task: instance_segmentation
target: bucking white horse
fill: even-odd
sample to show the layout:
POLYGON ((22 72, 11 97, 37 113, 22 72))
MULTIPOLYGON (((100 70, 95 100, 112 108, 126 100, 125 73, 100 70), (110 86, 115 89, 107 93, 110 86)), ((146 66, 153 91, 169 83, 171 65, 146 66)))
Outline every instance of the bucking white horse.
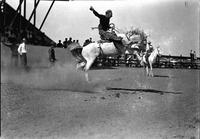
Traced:
POLYGON ((152 67, 156 60, 156 57, 159 55, 161 55, 160 51, 160 47, 159 46, 155 48, 154 49, 151 53, 147 59, 146 59, 145 55, 141 56, 139 55, 138 51, 134 51, 134 53, 142 66, 144 66, 144 67, 146 70, 146 75, 149 76, 153 77, 154 76, 153 73, 153 67, 152 67), (150 67, 150 72, 149 70, 150 67))
MULTIPOLYGON (((93 42, 83 47, 79 47, 81 48, 71 50, 73 56, 79 61, 77 65, 77 68, 83 68, 85 72, 85 76, 87 81, 91 80, 89 78, 88 71, 94 62, 97 57, 101 54, 107 56, 111 56, 118 55, 119 53, 113 42, 107 42, 101 43, 97 42, 93 42)), ((122 41, 123 45, 121 51, 123 54, 125 51, 125 50, 130 48, 131 41, 131 37, 126 33, 127 34, 117 34, 118 37, 122 37, 122 41)), ((78 44, 71 44, 70 46, 71 48, 76 47, 74 46, 78 44)))

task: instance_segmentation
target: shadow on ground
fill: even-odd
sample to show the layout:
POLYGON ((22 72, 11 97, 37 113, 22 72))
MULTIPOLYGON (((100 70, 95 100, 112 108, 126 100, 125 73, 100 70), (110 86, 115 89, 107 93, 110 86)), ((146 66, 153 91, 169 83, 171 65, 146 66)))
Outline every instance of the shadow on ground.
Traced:
POLYGON ((114 88, 109 87, 105 88, 108 90, 123 91, 133 91, 135 94, 136 91, 139 92, 156 93, 161 95, 166 94, 182 94, 182 92, 178 92, 164 91, 152 89, 136 89, 122 88, 114 88))
POLYGON ((170 78, 170 76, 166 75, 155 75, 152 77, 161 77, 166 78, 170 78))

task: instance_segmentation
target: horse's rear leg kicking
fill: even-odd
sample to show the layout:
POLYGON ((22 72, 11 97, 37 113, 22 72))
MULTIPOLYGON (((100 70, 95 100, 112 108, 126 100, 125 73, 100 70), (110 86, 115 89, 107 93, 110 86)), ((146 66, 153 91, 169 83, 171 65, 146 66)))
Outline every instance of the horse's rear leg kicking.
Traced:
POLYGON ((94 58, 93 60, 88 60, 85 67, 85 73, 86 81, 89 82, 90 80, 89 76, 88 71, 93 63, 94 62, 94 58))
POLYGON ((83 69, 85 67, 86 63, 87 62, 80 62, 82 63, 78 63, 76 67, 76 69, 83 69))

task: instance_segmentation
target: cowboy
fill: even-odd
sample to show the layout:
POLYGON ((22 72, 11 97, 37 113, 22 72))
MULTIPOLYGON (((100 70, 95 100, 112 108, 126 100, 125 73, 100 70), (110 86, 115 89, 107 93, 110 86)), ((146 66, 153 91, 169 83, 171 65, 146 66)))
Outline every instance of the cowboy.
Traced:
POLYGON ((153 49, 153 47, 151 43, 151 41, 148 41, 146 49, 146 51, 151 53, 153 49))
POLYGON ((104 40, 108 40, 113 42, 119 51, 120 51, 120 45, 122 45, 122 38, 117 36, 114 32, 113 34, 113 31, 109 32, 110 27, 111 29, 110 24, 110 19, 112 16, 112 12, 111 10, 107 10, 105 13, 105 15, 99 14, 91 5, 90 9, 94 14, 96 16, 100 19, 100 22, 98 26, 99 34, 101 39, 104 40))
POLYGON ((153 51, 153 47, 151 43, 151 41, 148 41, 146 48, 146 51, 144 53, 146 62, 148 62, 148 58, 153 51))

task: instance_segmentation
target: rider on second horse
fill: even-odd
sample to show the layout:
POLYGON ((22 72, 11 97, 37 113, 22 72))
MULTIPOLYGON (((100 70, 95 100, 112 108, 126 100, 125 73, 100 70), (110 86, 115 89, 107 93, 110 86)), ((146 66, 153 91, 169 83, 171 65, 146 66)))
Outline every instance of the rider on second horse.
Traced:
POLYGON ((99 34, 101 39, 104 40, 108 40, 114 43, 117 48, 121 54, 121 49, 119 48, 123 45, 122 42, 122 38, 117 36, 114 31, 109 31, 110 27, 111 29, 110 24, 110 19, 112 16, 112 12, 111 10, 107 10, 105 13, 105 15, 100 14, 96 11, 95 11, 93 7, 91 5, 90 10, 93 11, 94 15, 97 16, 100 20, 100 22, 98 26, 99 34))
POLYGON ((153 51, 154 49, 151 43, 151 41, 147 41, 149 42, 146 44, 146 49, 144 53, 146 62, 148 62, 148 58, 153 51))

